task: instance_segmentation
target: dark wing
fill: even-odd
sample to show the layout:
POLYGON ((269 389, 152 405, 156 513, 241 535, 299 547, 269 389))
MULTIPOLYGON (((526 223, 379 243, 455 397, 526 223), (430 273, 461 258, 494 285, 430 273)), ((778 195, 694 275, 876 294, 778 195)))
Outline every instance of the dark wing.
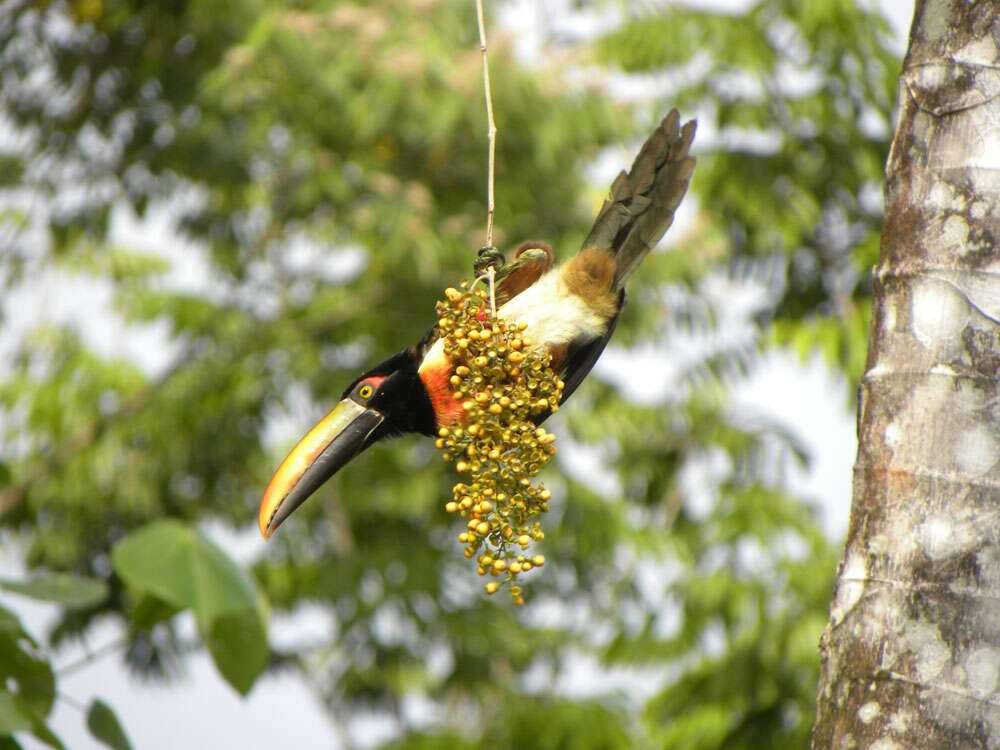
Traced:
POLYGON ((440 336, 440 330, 436 323, 427 330, 420 340, 412 350, 415 359, 418 363, 422 362, 427 353, 440 336))

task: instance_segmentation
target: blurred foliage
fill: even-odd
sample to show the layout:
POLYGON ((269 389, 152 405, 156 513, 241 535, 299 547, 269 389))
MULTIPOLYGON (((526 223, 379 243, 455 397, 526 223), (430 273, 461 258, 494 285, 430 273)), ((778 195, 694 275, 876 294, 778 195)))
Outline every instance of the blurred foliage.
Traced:
POLYGON ((817 350, 854 380, 860 378, 866 351, 872 268, 877 259, 882 213, 882 169, 888 150, 899 63, 888 44, 890 29, 886 21, 854 0, 760 0, 744 14, 707 13, 676 6, 655 15, 643 14, 597 42, 597 60, 635 74, 671 69, 679 81, 665 100, 699 116, 717 129, 718 142, 701 154, 694 187, 703 200, 705 235, 720 244, 714 253, 723 257, 779 258, 785 267, 785 284, 763 320, 777 319, 776 343, 793 345, 804 355, 817 350), (835 321, 831 327, 818 322, 826 317, 835 321), (841 327, 839 320, 859 321, 841 327))
MULTIPOLYGON (((253 585, 243 573, 216 544, 176 520, 162 519, 150 523, 119 541, 112 550, 112 561, 115 572, 127 583, 137 599, 136 609, 148 606, 148 597, 168 605, 153 608, 174 615, 178 610, 191 609, 200 635, 222 676, 243 696, 248 692, 266 665, 269 653, 265 623, 253 585)), ((133 623, 141 618, 132 615, 133 623)))
POLYGON ((87 725, 89 730, 94 737, 113 750, 131 750, 132 746, 126 733, 113 710, 101 699, 97 698, 92 701, 87 713, 87 725))
MULTIPOLYGON (((535 572, 524 608, 485 598, 452 546, 456 526, 443 508, 453 480, 427 441, 411 438, 366 453, 288 520, 251 568, 271 612, 292 613, 305 602, 323 606, 336 637, 272 650, 270 664, 298 668, 341 721, 369 708, 392 716, 403 733, 394 746, 603 747, 792 748, 807 742, 834 555, 808 505, 786 494, 781 473, 804 452, 782 427, 744 419, 727 406, 727 389, 768 345, 821 353, 852 377, 860 375, 881 207, 879 196, 898 63, 887 50, 887 25, 853 0, 760 0, 742 14, 724 15, 675 6, 631 12, 595 39, 566 38, 540 68, 520 65, 511 39, 491 30, 491 66, 498 128, 498 244, 545 238, 565 257, 582 239, 600 197, 582 171, 604 149, 641 139, 671 105, 701 119, 694 187, 698 218, 672 251, 653 254, 634 278, 616 347, 659 345, 674 355, 669 372, 640 374, 663 382, 664 399, 639 405, 617 386, 593 376, 552 423, 563 454, 582 456, 609 481, 578 473, 566 459, 543 478, 553 491, 543 571, 535 572), (598 87, 579 88, 571 65, 662 80, 641 103, 621 104, 598 87), (403 703, 416 696, 435 706, 439 726, 412 725, 403 703), (759 339, 736 330, 749 313, 768 333, 759 339), (733 310, 741 286, 759 290, 757 303, 733 310), (601 674, 587 686, 572 676, 582 663, 601 674)), ((0 373, 0 524, 34 571, 103 580, 99 598, 63 605, 49 645, 82 635, 100 618, 117 618, 129 639, 125 657, 136 670, 167 676, 188 649, 173 617, 181 608, 206 609, 198 627, 222 674, 246 691, 255 677, 226 646, 254 648, 265 632, 257 594, 198 528, 253 529, 260 492, 294 436, 264 437, 279 420, 306 429, 362 367, 418 339, 443 288, 468 275, 484 227, 485 130, 479 56, 472 3, 308 0, 77 0, 51 3, 6 0, 0 4, 0 128, 0 289, 7 300, 61 273, 111 291, 115 313, 163 354, 156 367, 101 353, 86 328, 93 301, 80 298, 79 320, 22 331, 0 373), (207 555, 227 585, 206 599, 190 593, 179 571, 207 555), (158 544, 127 546, 155 531, 187 551, 184 565, 149 567, 158 544), (114 227, 133 214, 152 228, 139 247, 124 246, 114 227), (242 609, 221 606, 234 591, 242 609)), ((45 724, 55 693, 49 659, 6 609, 0 613, 0 664, 47 685, 29 697, 0 682, 0 736, 26 730, 55 745, 45 724)), ((113 747, 126 741, 119 725, 96 708, 95 735, 113 747)))

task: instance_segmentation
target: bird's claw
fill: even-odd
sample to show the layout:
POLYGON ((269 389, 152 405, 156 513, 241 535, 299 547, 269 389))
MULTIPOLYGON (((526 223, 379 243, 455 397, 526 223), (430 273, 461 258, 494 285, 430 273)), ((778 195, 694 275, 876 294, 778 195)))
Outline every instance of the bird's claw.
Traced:
POLYGON ((491 267, 498 270, 505 265, 506 261, 505 256, 495 246, 487 245, 480 248, 473 266, 476 277, 480 277, 491 267))

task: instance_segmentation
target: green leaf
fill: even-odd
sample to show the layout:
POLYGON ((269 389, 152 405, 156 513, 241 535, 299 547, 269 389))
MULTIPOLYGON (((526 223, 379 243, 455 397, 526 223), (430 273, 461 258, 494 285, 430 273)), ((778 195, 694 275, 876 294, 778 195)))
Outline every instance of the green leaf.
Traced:
POLYGON ((249 611, 256 607, 254 587, 242 570, 213 542, 176 520, 166 519, 151 523, 125 537, 112 549, 112 560, 115 571, 133 588, 144 593, 150 593, 177 607, 192 609, 199 621, 211 621, 221 615, 249 611))
POLYGON ((15 697, 34 715, 44 717, 50 712, 55 696, 55 680, 51 665, 37 644, 24 629, 14 614, 0 607, 0 684, 7 692, 15 697))
POLYGON ((87 726, 91 734, 97 739, 114 750, 131 750, 132 746, 122 726, 113 710, 101 699, 95 698, 87 712, 87 726))
POLYGON ((112 562, 117 573, 134 589, 174 607, 189 608, 193 611, 201 634, 220 673, 236 690, 245 695, 266 665, 269 653, 264 616, 258 604, 253 584, 238 566, 215 544, 197 532, 174 520, 155 521, 131 534, 117 544, 112 551, 112 562))
POLYGON ((15 581, 7 579, 0 579, 0 588, 38 600, 58 603, 71 607, 87 607, 97 605, 107 597, 108 587, 106 581, 65 574, 54 574, 35 578, 28 581, 15 581))
POLYGON ((149 630, 159 623, 167 621, 179 612, 180 608, 152 594, 145 594, 140 596, 130 614, 131 622, 140 628, 149 630))
POLYGON ((0 733, 7 734, 23 731, 30 731, 34 726, 36 719, 29 708, 16 696, 5 691, 0 691, 0 733))
POLYGON ((12 612, 4 607, 0 606, 0 638, 7 637, 16 639, 21 638, 27 638, 33 646, 38 647, 37 642, 24 629, 20 622, 19 618, 12 612))
POLYGON ((18 696, 4 690, 0 690, 0 734, 6 735, 26 731, 31 733, 38 739, 51 747, 61 750, 65 747, 57 736, 47 727, 43 719, 35 712, 27 701, 18 696))
POLYGON ((218 616, 206 626, 199 626, 204 641, 220 674, 242 695, 246 695, 267 664, 269 653, 265 621, 258 607, 244 612, 237 612, 218 616))

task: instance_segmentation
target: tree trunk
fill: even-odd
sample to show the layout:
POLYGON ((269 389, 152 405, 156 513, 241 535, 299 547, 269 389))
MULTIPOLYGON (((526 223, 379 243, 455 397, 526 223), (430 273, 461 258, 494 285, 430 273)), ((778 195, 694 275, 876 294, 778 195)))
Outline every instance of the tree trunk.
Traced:
POLYGON ((828 624, 821 642, 822 665, 813 748, 1000 747, 1000 390, 997 379, 1000 343, 1000 1, 918 0, 900 86, 900 117, 886 168, 886 213, 880 262, 875 274, 874 312, 867 366, 860 393, 857 456, 850 527, 828 624))

